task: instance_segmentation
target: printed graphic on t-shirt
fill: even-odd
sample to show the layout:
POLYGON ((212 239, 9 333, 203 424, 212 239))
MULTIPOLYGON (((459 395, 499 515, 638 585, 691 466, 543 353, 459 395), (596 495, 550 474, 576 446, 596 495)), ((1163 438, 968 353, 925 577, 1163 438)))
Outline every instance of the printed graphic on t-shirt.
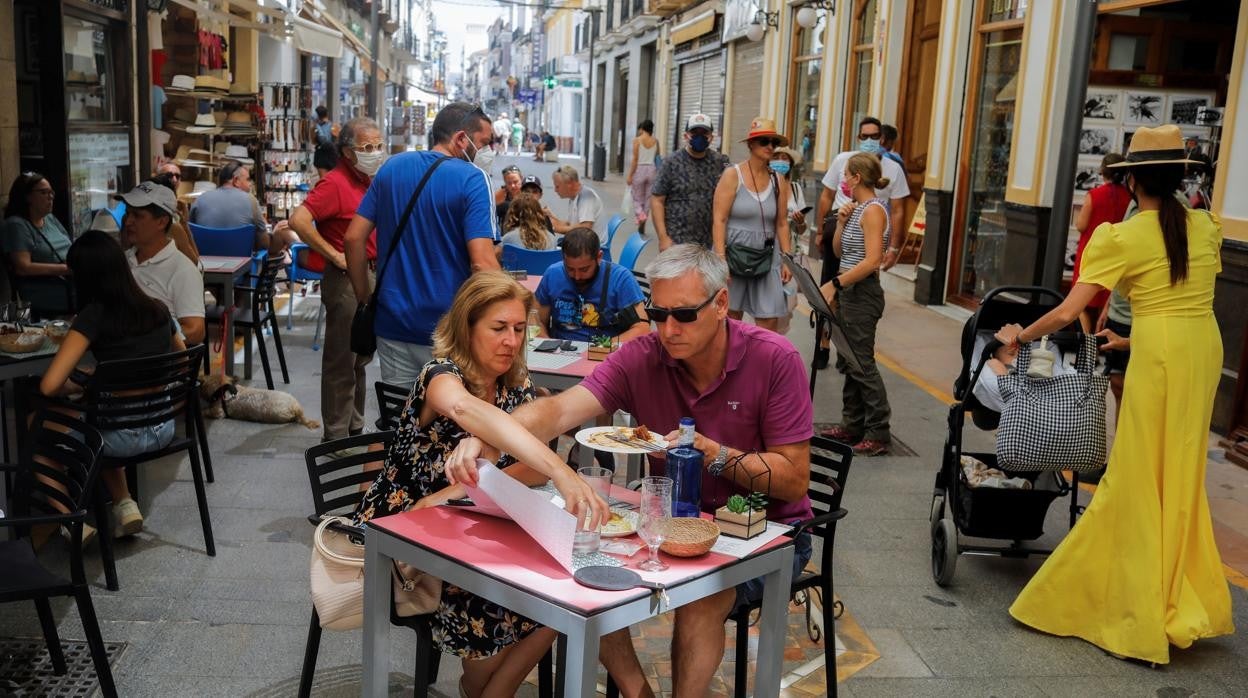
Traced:
POLYGON ((587 302, 582 298, 572 299, 556 299, 553 311, 556 325, 570 331, 586 328, 598 328, 602 325, 600 313, 595 303, 587 302))

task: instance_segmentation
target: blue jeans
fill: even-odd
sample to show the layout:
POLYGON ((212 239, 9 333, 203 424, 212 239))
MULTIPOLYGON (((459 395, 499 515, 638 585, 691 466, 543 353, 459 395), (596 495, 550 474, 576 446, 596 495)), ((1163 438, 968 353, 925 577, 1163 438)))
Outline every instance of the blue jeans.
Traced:
MULTIPOLYGON (((734 612, 762 599, 764 588, 764 577, 757 577, 741 584, 736 587, 737 595, 734 607, 734 612)), ((813 551, 810 533, 803 532, 794 539, 793 576, 794 580, 800 574, 810 559, 813 551)), ((788 523, 792 526, 797 521, 788 523)))
POLYGON ((171 419, 161 424, 140 428, 130 428, 111 430, 101 430, 102 442, 101 455, 113 458, 123 458, 162 449, 169 445, 175 436, 175 421, 171 419))

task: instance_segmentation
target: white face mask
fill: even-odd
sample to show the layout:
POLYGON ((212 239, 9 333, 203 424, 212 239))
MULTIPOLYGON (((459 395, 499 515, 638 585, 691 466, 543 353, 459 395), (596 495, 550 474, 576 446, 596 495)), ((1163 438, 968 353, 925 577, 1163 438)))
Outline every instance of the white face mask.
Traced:
POLYGON ((371 178, 376 174, 388 156, 384 151, 368 152, 354 151, 355 159, 355 168, 362 174, 371 178))
POLYGON ((478 148, 473 144, 475 155, 471 158, 471 162, 483 171, 489 176, 496 154, 492 148, 478 148))

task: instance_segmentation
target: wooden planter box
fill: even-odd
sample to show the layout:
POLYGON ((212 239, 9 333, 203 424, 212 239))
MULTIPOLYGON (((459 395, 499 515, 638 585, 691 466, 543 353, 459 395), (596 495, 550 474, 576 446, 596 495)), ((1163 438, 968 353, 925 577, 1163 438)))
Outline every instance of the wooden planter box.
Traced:
POLYGON ((719 527, 722 534, 743 539, 748 539, 760 534, 766 530, 767 524, 766 513, 762 511, 749 511, 739 514, 731 511, 725 506, 717 509, 714 514, 715 522, 719 527))
POLYGON ((591 345, 588 350, 587 355, 587 359, 593 361, 602 361, 606 359, 609 354, 613 351, 613 347, 607 347, 593 346, 591 345))

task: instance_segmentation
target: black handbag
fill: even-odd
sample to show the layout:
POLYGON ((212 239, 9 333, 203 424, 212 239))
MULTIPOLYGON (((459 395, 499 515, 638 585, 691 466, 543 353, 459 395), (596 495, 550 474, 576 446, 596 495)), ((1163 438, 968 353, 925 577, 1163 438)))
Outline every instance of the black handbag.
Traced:
MULTIPOLYGON (((765 241, 764 245, 761 249, 746 245, 730 243, 726 244, 726 258, 731 276, 738 278, 757 278, 768 274, 772 268, 775 240, 774 236, 765 241)), ((772 174, 772 187, 779 207, 778 183, 776 177, 772 174)), ((767 229, 767 222, 761 200, 759 204, 764 233, 767 229)))
POLYGON ((358 305, 352 320, 350 335, 350 346, 353 353, 364 356, 372 355, 376 351, 377 343, 375 328, 375 321, 384 272, 392 259, 400 238, 411 216, 414 206, 433 172, 444 162, 450 159, 450 156, 439 158, 428 168, 411 196, 394 232, 384 262, 377 272, 374 288, 368 302, 358 305))

